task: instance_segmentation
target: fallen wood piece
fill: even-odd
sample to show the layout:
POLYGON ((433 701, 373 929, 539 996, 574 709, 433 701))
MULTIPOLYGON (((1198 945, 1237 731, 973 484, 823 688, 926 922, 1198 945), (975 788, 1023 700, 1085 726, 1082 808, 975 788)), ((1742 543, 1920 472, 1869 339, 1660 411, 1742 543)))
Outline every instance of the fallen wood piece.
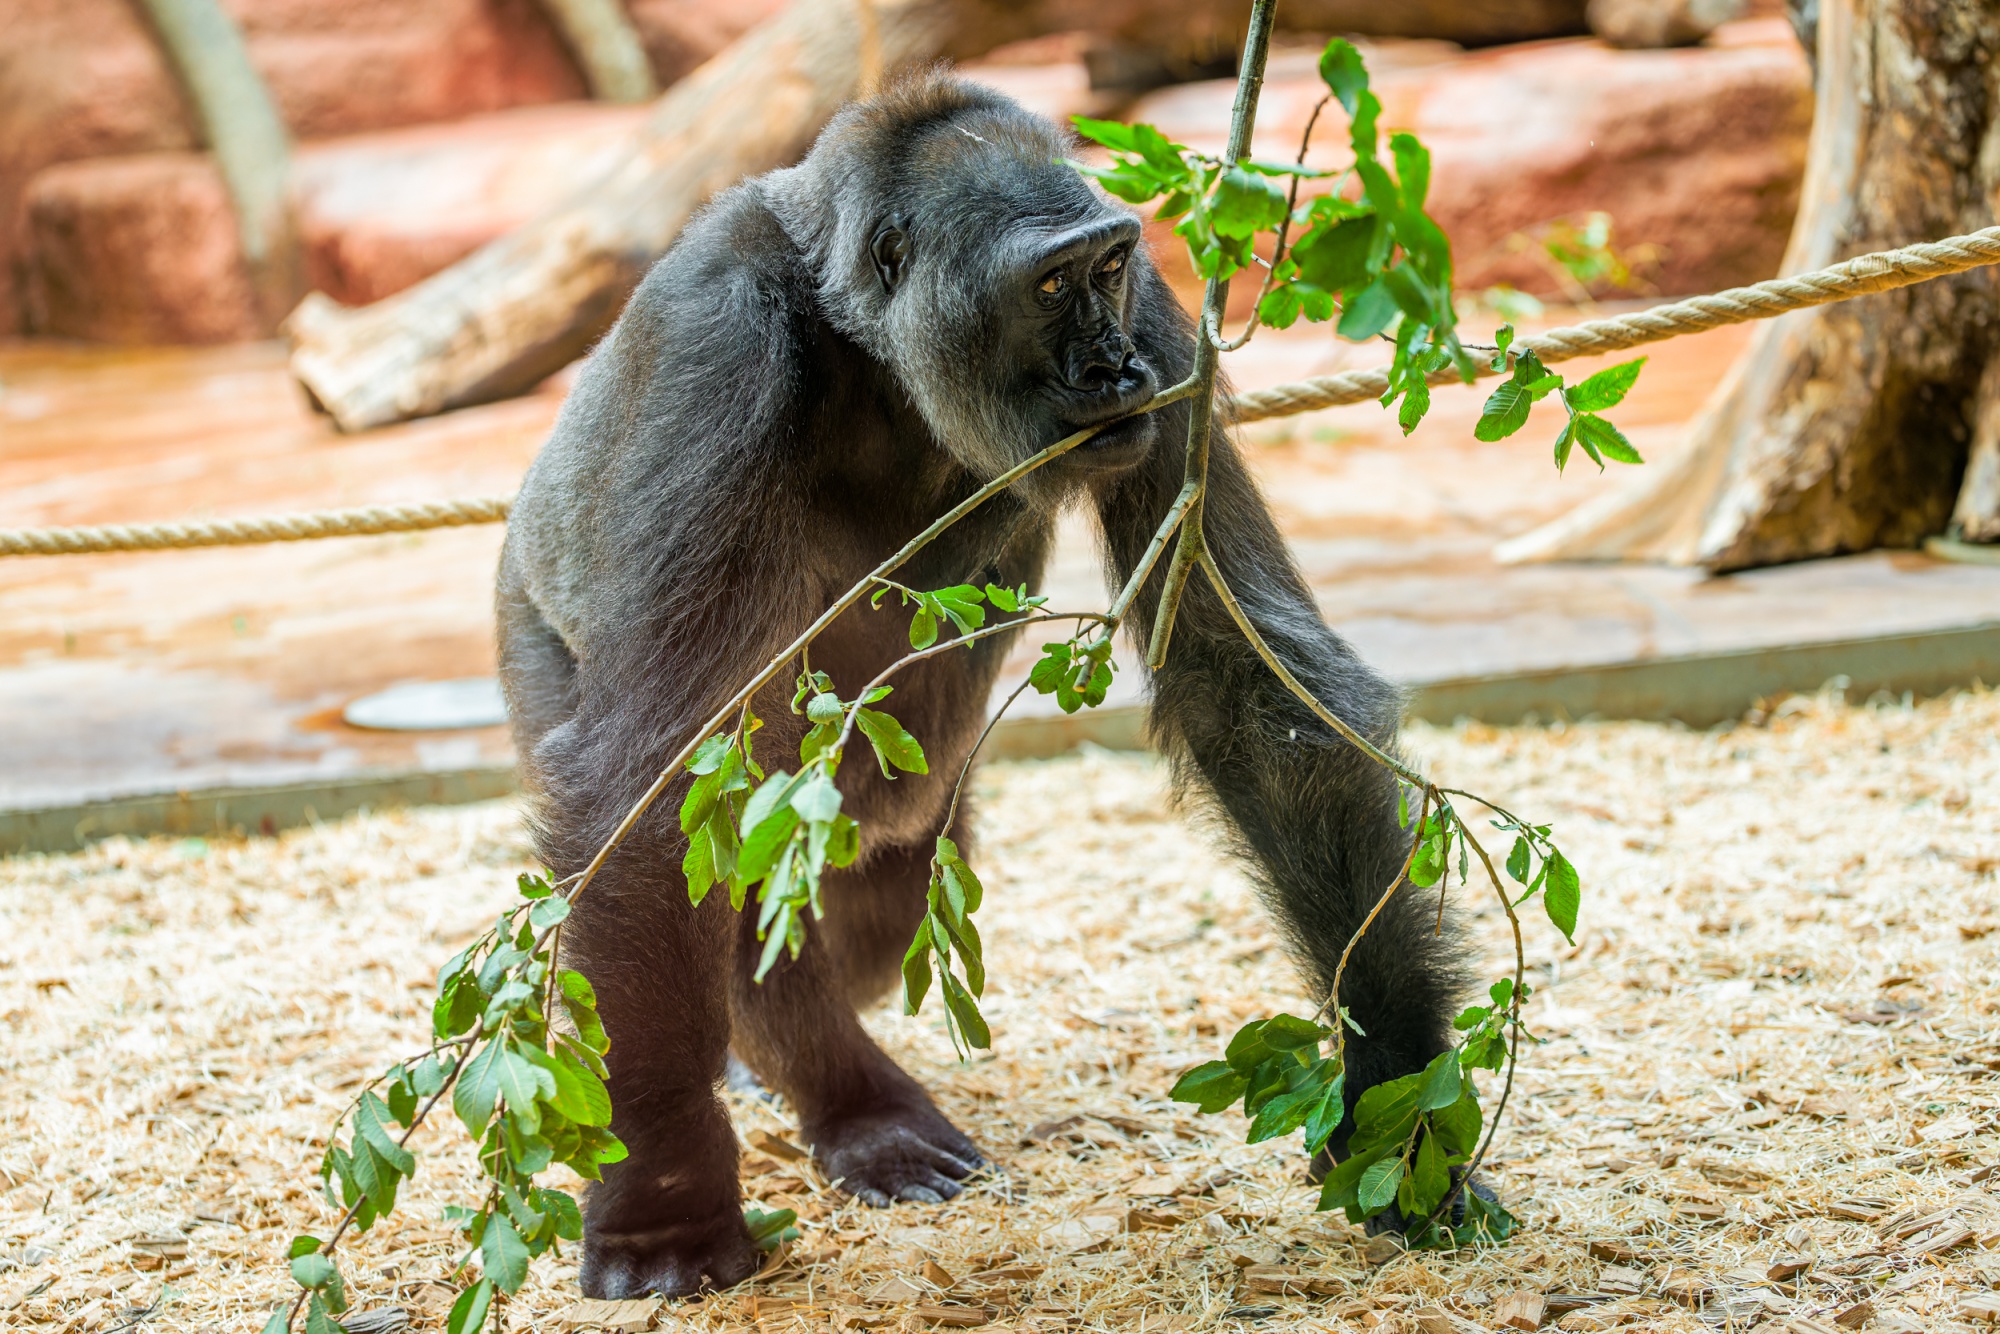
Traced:
POLYGON ((562 1327, 572 1330, 602 1330, 612 1334, 643 1334, 654 1327, 662 1301, 659 1297, 627 1300, 606 1300, 586 1299, 578 1301, 559 1314, 558 1322, 562 1327))
POLYGON ((1517 1292, 1502 1296, 1494 1306, 1493 1317, 1497 1324, 1518 1330, 1533 1331, 1540 1329, 1546 1314, 1546 1301, 1540 1294, 1517 1292))
MULTIPOLYGON (((624 161, 591 189, 412 288, 368 307, 350 310, 317 293, 303 301, 288 320, 294 375, 341 430, 353 431, 507 396, 528 387, 577 357, 613 321, 633 286, 702 202, 739 180, 799 158, 836 108, 857 92, 863 58, 861 27, 854 4, 799 0, 673 86, 657 103, 624 161)), ((875 0, 882 67, 893 72, 938 56, 969 5, 945 0, 875 0)))

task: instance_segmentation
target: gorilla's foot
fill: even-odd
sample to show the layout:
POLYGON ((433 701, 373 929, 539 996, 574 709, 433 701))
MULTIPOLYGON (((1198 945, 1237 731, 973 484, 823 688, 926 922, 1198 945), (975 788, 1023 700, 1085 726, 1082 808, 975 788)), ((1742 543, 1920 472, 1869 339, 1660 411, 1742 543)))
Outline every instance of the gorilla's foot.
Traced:
POLYGON ((583 1295, 590 1298, 620 1300, 655 1294, 670 1298, 686 1296, 704 1289, 730 1287, 752 1276, 764 1258, 752 1242, 738 1211, 699 1223, 680 1223, 645 1232, 623 1233, 587 1228, 578 1278, 583 1295))
POLYGON ((868 1109, 828 1120, 806 1128, 815 1158, 826 1176, 868 1205, 881 1207, 893 1202, 938 1203, 961 1194, 961 1182, 984 1167, 984 1159, 971 1141, 934 1108, 925 1104, 868 1109))

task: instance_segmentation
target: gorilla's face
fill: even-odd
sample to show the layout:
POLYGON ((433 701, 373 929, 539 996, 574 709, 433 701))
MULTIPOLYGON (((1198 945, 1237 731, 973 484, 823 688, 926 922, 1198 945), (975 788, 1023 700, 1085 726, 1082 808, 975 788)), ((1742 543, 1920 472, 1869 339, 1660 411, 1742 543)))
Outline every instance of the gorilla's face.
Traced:
MULTIPOLYGON (((1022 258, 1001 277, 996 295, 1000 364, 1019 368, 1014 392, 1041 407, 1049 441, 1094 424, 1123 416, 1147 401, 1159 389, 1155 370, 1137 351, 1128 334, 1126 312, 1132 271, 1140 236, 1139 222, 1128 214, 1111 213, 1046 237, 1023 236, 1022 258)), ((1146 416, 1117 421, 1070 456, 1071 466, 1101 471, 1128 467, 1139 461, 1151 440, 1153 418, 1146 416)))
MULTIPOLYGON (((767 177, 767 197, 818 268, 823 310, 892 371, 943 447, 977 475, 990 479, 1067 435, 1130 412, 1159 390, 1159 373, 1132 343, 1133 312, 1149 285, 1137 218, 1101 197, 1066 161, 1076 147, 1066 134, 995 93, 933 78, 843 111, 800 167, 767 177)), ((1150 414, 1117 423, 1023 484, 1022 498, 1053 503, 1085 478, 1131 468, 1151 449, 1158 428, 1150 414)))

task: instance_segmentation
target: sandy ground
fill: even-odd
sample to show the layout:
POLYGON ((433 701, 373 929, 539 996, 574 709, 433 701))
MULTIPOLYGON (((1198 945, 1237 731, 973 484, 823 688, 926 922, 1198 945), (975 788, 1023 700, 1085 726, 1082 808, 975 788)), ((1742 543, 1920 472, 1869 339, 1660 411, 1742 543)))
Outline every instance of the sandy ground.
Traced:
MULTIPOLYGON (((1549 1040, 1526 1060, 1492 1176, 1527 1227, 1512 1245, 1482 1254, 1366 1256, 1345 1224, 1313 1213, 1296 1144, 1243 1146, 1238 1116, 1199 1117, 1162 1099, 1173 1078, 1247 1017, 1305 1003, 1243 876, 1168 799, 1155 761, 1105 753, 988 768, 981 785, 994 1052, 958 1065, 934 1015, 875 1014, 872 1027, 1004 1170, 947 1206, 867 1210, 826 1189, 807 1168, 753 1152, 745 1159, 750 1193, 799 1208, 807 1231, 787 1264, 747 1288, 660 1311, 662 1324, 699 1328, 897 1326, 920 1304, 983 1308, 996 1329, 1485 1329, 1512 1292, 1609 1296, 1548 1320, 1564 1328, 1735 1329, 1838 1317, 1874 1330, 1953 1329, 1963 1301, 2000 1284, 2000 1198, 1979 1169, 1995 1161, 2000 1089, 2000 694, 1967 694, 1917 706, 1792 699, 1759 724, 1703 734, 1637 724, 1413 730, 1409 745, 1436 774, 1551 821, 1585 877, 1583 928, 1573 949, 1541 923, 1528 938, 1536 1026, 1549 1040), (1810 1264, 1782 1288, 1762 1277, 1783 1256, 1810 1264)), ((78 856, 0 861, 0 1325, 55 1331, 255 1329, 289 1285, 278 1258, 288 1237, 326 1222, 310 1171, 329 1122, 360 1079, 421 1042, 434 967, 506 900, 528 850, 510 805, 374 815, 274 838, 227 843, 109 842, 78 856)), ((422 1329, 441 1327, 452 1246, 439 1206, 471 1197, 469 1159, 444 1126, 419 1138, 423 1163, 398 1219, 355 1241, 344 1262, 361 1308, 403 1307, 422 1329)), ((509 1329, 550 1328, 575 1299, 573 1262, 545 1261, 504 1315, 509 1329)), ((739 1101, 741 1131, 792 1134, 781 1109, 739 1101)), ((1509 951, 1497 913, 1472 919, 1493 974, 1509 951)))

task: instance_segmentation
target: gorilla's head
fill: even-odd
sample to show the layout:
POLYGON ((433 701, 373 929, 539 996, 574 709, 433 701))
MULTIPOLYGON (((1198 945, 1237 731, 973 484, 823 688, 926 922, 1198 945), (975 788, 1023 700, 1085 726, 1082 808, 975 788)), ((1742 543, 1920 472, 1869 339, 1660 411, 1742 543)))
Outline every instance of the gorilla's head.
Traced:
MULTIPOLYGON (((1069 433, 1128 411, 1157 392, 1160 377, 1129 336, 1141 284, 1150 279, 1136 217, 1102 199, 1065 160, 1076 144, 1057 127, 992 91, 932 74, 841 112, 798 167, 766 177, 767 199, 816 268, 827 318, 892 370, 944 446, 977 474, 988 479, 1069 433)), ((1129 469, 1151 447, 1157 426, 1149 414, 1110 427, 1054 466, 1070 477, 1129 469)))

